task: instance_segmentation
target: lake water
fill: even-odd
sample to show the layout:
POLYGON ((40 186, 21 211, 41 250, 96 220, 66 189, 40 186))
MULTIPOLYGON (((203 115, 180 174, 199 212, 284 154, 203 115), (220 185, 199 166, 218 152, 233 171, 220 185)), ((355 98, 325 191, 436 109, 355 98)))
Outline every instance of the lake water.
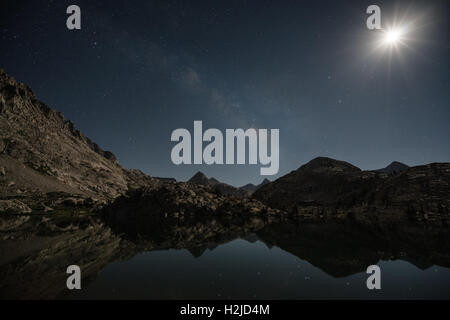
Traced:
MULTIPOLYGON (((329 250, 318 250, 327 256, 322 260, 315 255, 309 260, 314 260, 315 265, 273 244, 268 245, 254 234, 245 239, 239 238, 217 245, 212 245, 213 249, 201 249, 197 252, 184 249, 157 250, 139 253, 129 260, 122 262, 112 262, 103 269, 94 280, 84 286, 82 290, 71 294, 70 299, 432 299, 450 299, 450 268, 432 265, 422 269, 402 259, 386 260, 382 259, 375 261, 381 268, 381 290, 368 290, 365 283, 368 276, 364 270, 370 263, 363 264, 366 258, 357 253, 354 257, 338 252, 331 260, 329 250), (350 271, 353 267, 360 271, 350 271)), ((369 252, 369 260, 373 258, 369 252)))

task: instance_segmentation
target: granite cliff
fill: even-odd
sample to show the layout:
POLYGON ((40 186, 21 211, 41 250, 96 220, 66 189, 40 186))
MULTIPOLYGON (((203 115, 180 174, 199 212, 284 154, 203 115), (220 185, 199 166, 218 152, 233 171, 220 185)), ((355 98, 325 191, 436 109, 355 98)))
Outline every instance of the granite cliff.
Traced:
MULTIPOLYGON (((138 170, 127 170, 120 165, 112 152, 105 151, 79 131, 72 122, 66 119, 63 114, 52 109, 37 99, 32 90, 26 85, 18 82, 0 69, 0 199, 4 199, 0 206, 3 210, 18 208, 27 211, 26 207, 38 206, 39 199, 45 199, 46 195, 60 193, 61 199, 55 199, 62 202, 70 198, 75 202, 79 202, 89 198, 93 201, 104 201, 112 199, 122 194, 129 188, 142 186, 154 180, 138 170)), ((49 207, 58 203, 47 203, 49 207)))

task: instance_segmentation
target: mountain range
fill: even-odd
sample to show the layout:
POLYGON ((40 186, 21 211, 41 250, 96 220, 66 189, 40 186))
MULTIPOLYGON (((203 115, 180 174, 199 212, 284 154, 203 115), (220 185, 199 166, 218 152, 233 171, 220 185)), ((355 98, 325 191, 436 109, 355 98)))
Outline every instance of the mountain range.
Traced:
POLYGON ((88 211, 105 206, 113 210, 144 203, 162 214, 184 215, 193 212, 219 212, 239 215, 239 211, 244 207, 246 211, 261 214, 278 212, 310 219, 323 219, 349 217, 361 218, 365 221, 381 219, 424 221, 446 225, 449 217, 450 199, 450 163, 435 163, 422 166, 411 167, 395 161, 384 169, 364 171, 349 163, 324 157, 319 157, 284 176, 272 182, 265 180, 258 186, 250 184, 237 188, 198 172, 186 183, 168 179, 151 177, 138 170, 125 169, 118 162, 114 154, 101 148, 75 128, 74 124, 61 114, 39 101, 31 89, 0 70, 0 210, 25 213, 62 210, 67 206, 86 206, 88 211), (111 205, 115 201, 119 201, 120 205, 111 205), (138 203, 130 204, 130 200, 138 203))
POLYGON ((324 157, 319 157, 271 183, 261 187, 252 196, 270 207, 279 209, 290 213, 313 217, 352 217, 374 222, 381 220, 409 220, 447 225, 449 221, 450 209, 450 163, 433 163, 426 165, 410 167, 405 170, 384 170, 364 171, 349 163, 324 157))
POLYGON ((262 183, 256 186, 253 184, 248 184, 244 186, 238 188, 221 182, 214 178, 208 178, 204 173, 199 171, 192 178, 188 180, 188 182, 211 187, 212 189, 221 194, 231 196, 244 197, 250 195, 259 188, 264 185, 271 182, 267 179, 264 179, 262 183))
POLYGON ((396 162, 383 169, 365 171, 347 162, 323 157, 316 158, 274 181, 265 180, 258 186, 249 184, 238 189, 198 172, 187 182, 179 182, 172 178, 151 177, 138 170, 122 168, 112 152, 104 150, 78 130, 61 114, 39 101, 31 89, 0 70, 0 253, 0 297, 34 298, 39 297, 54 298, 65 288, 67 260, 80 266, 86 279, 93 277, 111 261, 126 260, 141 251, 187 248, 195 257, 201 255, 205 250, 239 237, 253 240, 260 239, 270 246, 276 246, 312 263, 335 276, 344 276, 365 270, 366 266, 381 259, 405 258, 424 268, 436 264, 448 265, 448 227, 450 212, 450 163, 435 163, 412 167, 396 162))
POLYGON ((252 193, 261 187, 265 185, 270 183, 271 181, 269 179, 265 178, 260 184, 256 185, 250 183, 245 185, 239 188, 249 191, 251 193, 252 193))

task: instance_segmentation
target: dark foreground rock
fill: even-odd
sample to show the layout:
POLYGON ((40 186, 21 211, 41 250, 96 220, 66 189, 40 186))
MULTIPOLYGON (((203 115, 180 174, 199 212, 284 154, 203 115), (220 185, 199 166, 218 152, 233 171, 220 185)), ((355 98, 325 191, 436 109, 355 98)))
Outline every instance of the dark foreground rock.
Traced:
POLYGON ((254 199, 224 196, 216 193, 209 187, 195 184, 167 181, 161 181, 153 185, 131 191, 103 208, 101 216, 115 227, 131 225, 145 229, 148 234, 149 229, 158 230, 161 226, 174 221, 187 221, 191 219, 201 219, 206 218, 229 217, 244 219, 255 217, 263 217, 267 219, 281 215, 279 210, 270 208, 254 199), (134 223, 141 220, 143 223, 134 223))

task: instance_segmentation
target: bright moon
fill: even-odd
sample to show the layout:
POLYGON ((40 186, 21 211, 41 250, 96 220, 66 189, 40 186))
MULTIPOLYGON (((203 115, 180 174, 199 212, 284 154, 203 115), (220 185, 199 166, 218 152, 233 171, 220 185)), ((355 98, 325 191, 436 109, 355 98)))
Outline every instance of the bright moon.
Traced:
POLYGON ((386 44, 393 45, 399 42, 401 38, 402 32, 401 34, 401 30, 397 29, 392 29, 387 31, 384 37, 384 41, 386 44))

